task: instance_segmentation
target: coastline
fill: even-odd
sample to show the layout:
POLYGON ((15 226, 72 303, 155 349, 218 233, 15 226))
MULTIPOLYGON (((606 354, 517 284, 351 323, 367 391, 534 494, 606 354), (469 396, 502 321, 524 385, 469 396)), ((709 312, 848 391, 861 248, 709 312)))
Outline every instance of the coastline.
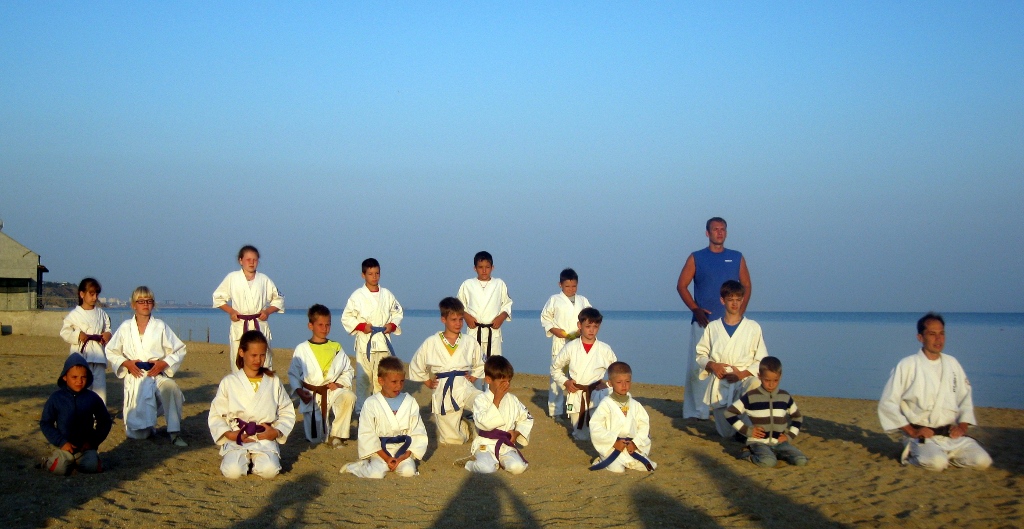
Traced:
MULTIPOLYGON (((188 342, 189 354, 177 379, 186 397, 183 431, 190 447, 174 448, 166 437, 142 441, 126 441, 120 414, 101 452, 108 471, 99 475, 58 478, 31 467, 48 450, 36 424, 43 403, 52 390, 68 348, 59 338, 6 336, 0 338, 0 359, 7 371, 0 381, 1 415, 7 427, 0 436, 0 478, 4 507, 0 522, 3 527, 61 527, 169 525, 216 527, 273 526, 469 527, 476 525, 510 527, 820 527, 824 526, 929 527, 946 524, 972 528, 1023 524, 1024 451, 1019 442, 1024 410, 977 408, 980 427, 972 431, 992 454, 996 464, 987 471, 951 469, 938 474, 898 465, 899 446, 880 431, 873 400, 794 396, 807 419, 797 443, 812 460, 808 467, 759 468, 735 458, 742 445, 718 437, 711 422, 680 419, 682 387, 636 383, 633 392, 651 415, 655 473, 587 472, 593 449, 566 436, 567 424, 545 417, 547 376, 516 374, 512 389, 536 418, 530 445, 523 451, 531 465, 524 475, 472 475, 453 463, 469 455, 469 446, 437 446, 429 414, 427 389, 412 382, 405 387, 420 404, 432 440, 418 477, 363 480, 337 473, 342 464, 356 459, 355 442, 339 450, 307 444, 299 426, 282 449, 283 474, 270 481, 251 476, 232 482, 219 475, 219 458, 205 423, 209 402, 227 368, 226 345, 188 342)), ((108 373, 109 408, 121 410, 121 384, 108 373)), ((285 375, 292 351, 274 349, 276 371, 285 375)))

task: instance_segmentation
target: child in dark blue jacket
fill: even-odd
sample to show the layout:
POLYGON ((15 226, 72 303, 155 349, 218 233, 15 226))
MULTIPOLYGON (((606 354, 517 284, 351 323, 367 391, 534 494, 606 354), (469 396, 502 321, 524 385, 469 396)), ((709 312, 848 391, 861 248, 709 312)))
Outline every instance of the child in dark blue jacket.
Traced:
POLYGON ((88 388, 93 384, 93 374, 83 356, 73 352, 66 360, 57 384, 60 389, 52 394, 45 404, 39 426, 47 440, 57 448, 44 462, 45 469, 54 474, 66 475, 74 468, 87 473, 102 472, 102 464, 97 453, 98 446, 107 437, 112 425, 112 419, 101 398, 88 388))

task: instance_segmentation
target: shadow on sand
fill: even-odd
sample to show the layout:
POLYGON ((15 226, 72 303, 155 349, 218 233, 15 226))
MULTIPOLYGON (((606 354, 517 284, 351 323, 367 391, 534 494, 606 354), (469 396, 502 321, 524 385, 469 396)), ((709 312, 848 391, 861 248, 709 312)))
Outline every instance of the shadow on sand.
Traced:
POLYGON ((712 517, 698 509, 687 507, 676 499, 653 487, 644 485, 636 487, 631 493, 634 508, 644 528, 664 527, 715 528, 721 527, 712 517))
POLYGON ((280 529, 297 529, 306 526, 309 522, 304 520, 306 511, 310 503, 314 502, 323 492, 327 486, 327 481, 316 473, 308 473, 299 477, 296 481, 280 485, 269 498, 265 500, 266 507, 248 519, 229 526, 234 529, 255 528, 280 529))
POLYGON ((541 525, 526 504, 501 476, 496 474, 482 474, 470 473, 458 491, 448 503, 430 527, 441 529, 471 527, 540 529, 541 525))

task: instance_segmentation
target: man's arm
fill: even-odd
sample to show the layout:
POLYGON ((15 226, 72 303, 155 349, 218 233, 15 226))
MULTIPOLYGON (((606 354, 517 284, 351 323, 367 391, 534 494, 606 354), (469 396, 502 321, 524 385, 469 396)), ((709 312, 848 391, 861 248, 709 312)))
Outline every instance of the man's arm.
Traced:
POLYGON ((748 269, 745 261, 745 257, 741 257, 739 275, 739 281, 744 287, 745 291, 742 304, 740 310, 741 314, 745 314, 751 295, 752 289, 752 285, 748 269))
MULTIPOLYGON (((695 319, 703 329, 709 323, 708 316, 712 311, 701 308, 697 303, 689 291, 688 288, 695 275, 695 263, 692 253, 687 259, 681 272, 677 282, 677 291, 680 297, 689 310, 693 311, 695 319)), ((741 260, 741 276, 743 269, 741 260)))

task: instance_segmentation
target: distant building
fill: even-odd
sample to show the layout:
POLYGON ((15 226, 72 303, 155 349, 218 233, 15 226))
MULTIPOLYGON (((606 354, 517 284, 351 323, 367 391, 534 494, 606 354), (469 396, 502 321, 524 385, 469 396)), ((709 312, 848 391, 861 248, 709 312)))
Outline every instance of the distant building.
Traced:
POLYGON ((2 232, 0 232, 0 310, 29 310, 42 308, 42 274, 49 272, 45 266, 41 265, 39 255, 30 250, 2 232))

